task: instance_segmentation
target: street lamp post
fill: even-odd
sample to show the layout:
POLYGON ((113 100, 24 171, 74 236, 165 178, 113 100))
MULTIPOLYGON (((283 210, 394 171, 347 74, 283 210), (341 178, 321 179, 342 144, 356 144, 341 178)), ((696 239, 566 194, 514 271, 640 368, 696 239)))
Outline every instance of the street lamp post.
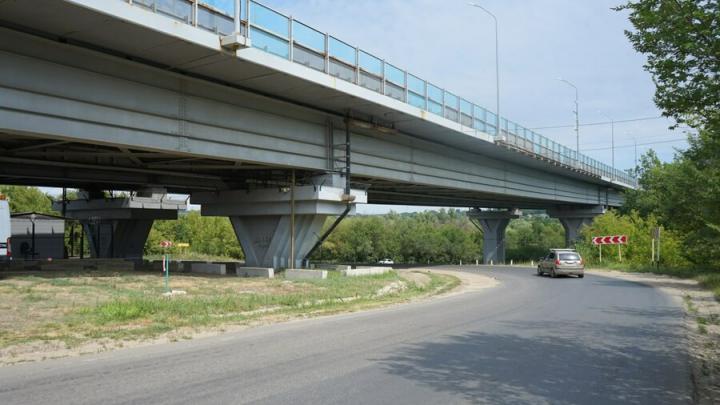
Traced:
POLYGON ((485 8, 479 4, 470 2, 472 3, 468 3, 470 6, 478 8, 482 10, 486 13, 491 16, 494 21, 495 31, 495 38, 496 68, 495 66, 496 74, 496 136, 500 134, 500 85, 499 60, 499 48, 498 25, 498 21, 495 15, 485 8))
POLYGON ((559 80, 565 83, 574 88, 575 92, 575 112, 574 110, 576 120, 575 124, 576 140, 576 147, 577 157, 576 157, 579 162, 580 158, 580 143, 579 120, 579 94, 577 86, 565 79, 561 78, 559 80))

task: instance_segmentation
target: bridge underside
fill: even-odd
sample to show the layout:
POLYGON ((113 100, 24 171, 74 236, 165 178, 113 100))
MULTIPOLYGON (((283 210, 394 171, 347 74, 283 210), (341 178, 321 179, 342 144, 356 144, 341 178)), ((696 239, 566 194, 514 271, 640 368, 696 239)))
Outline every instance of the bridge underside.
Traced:
MULTIPOLYGON (((0 184, 5 184, 75 188, 93 190, 109 189, 120 190, 135 190, 153 186, 162 186, 172 193, 188 194, 198 191, 212 191, 246 189, 289 184, 292 170, 286 167, 253 164, 239 161, 187 156, 182 154, 134 149, 121 147, 65 141, 33 135, 23 135, 0 132, 0 184)), ((486 193, 394 182, 381 179, 352 175, 351 188, 368 190, 368 203, 378 204, 465 207, 477 206, 498 208, 521 207, 543 209, 549 204, 529 199, 514 198, 510 200, 504 197, 486 193)), ((296 170, 299 185, 322 172, 309 170, 296 170)))

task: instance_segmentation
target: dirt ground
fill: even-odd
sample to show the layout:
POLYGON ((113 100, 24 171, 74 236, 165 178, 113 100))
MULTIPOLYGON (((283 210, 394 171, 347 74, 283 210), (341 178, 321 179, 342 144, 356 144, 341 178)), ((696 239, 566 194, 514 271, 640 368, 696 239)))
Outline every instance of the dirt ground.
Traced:
POLYGON ((414 269, 410 270, 401 270, 400 273, 403 277, 414 277, 416 282, 420 282, 417 277, 425 276, 426 283, 430 279, 422 273, 430 272, 436 274, 441 274, 456 277, 460 279, 461 283, 458 287, 447 293, 449 295, 461 294, 463 293, 477 291, 497 286, 499 282, 496 278, 480 274, 461 271, 444 270, 434 269, 429 270, 425 269, 414 269))
POLYGON ((685 321, 692 372, 692 380, 695 387, 695 395, 694 402, 698 404, 718 404, 720 400, 720 304, 712 292, 702 288, 697 281, 647 273, 629 273, 606 270, 593 270, 588 272, 630 281, 639 282, 660 289, 681 303, 685 311, 685 321))

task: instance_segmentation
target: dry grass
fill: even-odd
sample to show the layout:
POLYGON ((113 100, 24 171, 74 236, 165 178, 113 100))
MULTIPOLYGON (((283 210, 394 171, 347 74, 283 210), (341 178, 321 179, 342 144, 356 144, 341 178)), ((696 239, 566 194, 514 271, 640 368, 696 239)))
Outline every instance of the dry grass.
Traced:
POLYGON ((242 325, 261 320, 281 320, 289 317, 315 315, 347 311, 404 301, 415 297, 449 290, 460 282, 455 278, 443 275, 430 275, 430 282, 421 284, 404 278, 394 272, 379 276, 346 278, 333 273, 327 280, 292 282, 282 279, 247 279, 235 277, 178 274, 171 277, 171 289, 187 291, 187 295, 163 298, 163 280, 160 274, 133 272, 122 273, 97 271, 77 273, 39 273, 32 275, 4 275, 0 282, 0 357, 11 357, 18 353, 41 350, 43 346, 68 349, 93 343, 128 342, 155 338, 171 332, 182 331, 181 337, 207 328, 242 325), (385 294, 388 285, 404 285, 385 294))

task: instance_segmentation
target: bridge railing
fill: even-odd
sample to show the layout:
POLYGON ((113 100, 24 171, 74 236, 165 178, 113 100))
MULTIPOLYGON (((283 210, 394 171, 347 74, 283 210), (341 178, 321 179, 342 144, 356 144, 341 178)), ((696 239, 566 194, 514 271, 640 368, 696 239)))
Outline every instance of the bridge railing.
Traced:
POLYGON ((229 35, 236 31, 250 39, 253 47, 395 99, 460 124, 464 128, 481 132, 494 136, 496 143, 549 162, 591 175, 621 182, 633 187, 637 187, 637 180, 626 172, 611 167, 562 145, 504 118, 500 119, 499 131, 495 113, 456 95, 380 58, 253 0, 118 0, 130 3, 221 35, 229 35))

